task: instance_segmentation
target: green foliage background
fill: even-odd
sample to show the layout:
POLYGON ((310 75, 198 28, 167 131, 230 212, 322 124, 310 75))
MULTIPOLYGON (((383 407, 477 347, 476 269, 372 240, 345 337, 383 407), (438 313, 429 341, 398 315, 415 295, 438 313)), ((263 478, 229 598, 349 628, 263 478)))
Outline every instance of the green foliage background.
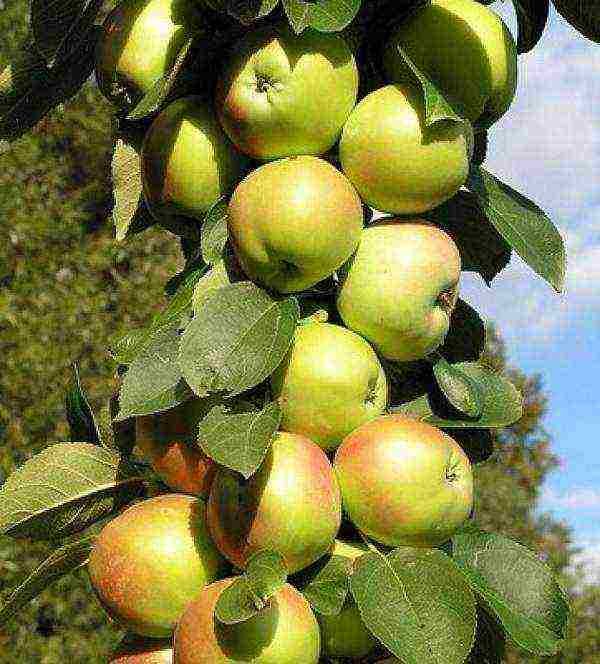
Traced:
MULTIPOLYGON (((110 214, 111 198, 109 178, 112 141, 110 109, 91 81, 67 107, 55 111, 0 159, 0 369, 0 480, 47 444, 68 439, 62 401, 71 363, 79 360, 85 387, 97 409, 113 390, 110 362, 105 352, 110 338, 147 320, 161 304, 163 283, 181 267, 181 258, 172 235, 153 229, 122 244, 115 243, 110 214)), ((476 518, 483 527, 499 530, 536 549, 561 573, 564 583, 572 592, 575 611, 570 640, 563 654, 545 661, 555 664, 591 664, 600 661, 600 587, 576 587, 567 568, 574 553, 567 525, 533 514, 542 484, 558 462, 551 449, 551 441, 543 426, 546 402, 542 379, 508 367, 504 346, 496 330, 490 329, 486 358, 490 365, 506 371, 526 396, 525 416, 519 423, 499 435, 495 457, 477 469, 476 518)), ((48 664, 101 664, 120 637, 120 630, 108 622, 93 595, 85 572, 61 580, 0 633, 0 663, 16 662, 48 664)), ((0 543, 0 593, 12 588, 43 556, 44 548, 1 538, 0 543)), ((0 69, 25 32, 26 3, 22 0, 9 0, 0 6, 0 69)), ((533 661, 511 651, 507 663, 533 661)))

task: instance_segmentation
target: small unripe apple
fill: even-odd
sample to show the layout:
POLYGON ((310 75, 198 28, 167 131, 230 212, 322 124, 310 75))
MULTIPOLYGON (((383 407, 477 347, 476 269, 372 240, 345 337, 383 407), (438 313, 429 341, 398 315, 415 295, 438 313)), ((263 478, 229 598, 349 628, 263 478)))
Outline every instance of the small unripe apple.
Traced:
POLYGON ((202 221, 206 213, 217 199, 231 190, 243 175, 247 161, 234 147, 222 130, 211 108, 201 97, 189 96, 173 102, 156 117, 146 135, 142 148, 142 176, 144 195, 152 214, 160 221, 175 217, 191 218, 190 223, 202 221))
POLYGON ((449 330, 450 318, 458 297, 461 262, 458 248, 448 234, 425 220, 385 219, 368 227, 363 231, 359 248, 344 268, 337 298, 338 310, 346 326, 368 339, 385 358, 398 361, 410 361, 424 358, 442 344, 449 330))
POLYGON ((121 641, 109 659, 107 664, 173 664, 173 651, 172 644, 170 639, 166 640, 147 638, 134 635, 127 635, 121 641))
POLYGON ((384 67, 391 82, 401 82, 412 75, 398 50, 399 45, 420 70, 427 75, 473 124, 482 128, 488 128, 507 111, 514 98, 517 82, 517 50, 513 37, 500 16, 476 0, 434 0, 421 8, 400 24, 384 51, 384 67))
POLYGON ((287 25, 274 27, 270 26, 251 32, 234 46, 232 58, 227 63, 217 85, 216 98, 217 113, 226 132, 239 149, 256 159, 267 160, 293 155, 322 154, 331 148, 337 139, 344 123, 356 102, 358 87, 358 72, 354 56, 340 35, 322 33, 309 29, 296 36, 287 25))
POLYGON ((429 424, 403 416, 387 415, 374 420, 360 427, 346 438, 336 452, 334 467, 341 486, 344 508, 348 516, 359 530, 378 542, 390 546, 434 547, 446 542, 467 519, 473 505, 473 480, 470 462, 463 450, 451 437, 429 424))
POLYGON ((292 347, 283 361, 271 378, 273 394, 278 399, 282 412, 281 429, 305 435, 326 450, 335 449, 341 442, 343 438, 361 424, 382 414, 387 404, 387 381, 383 368, 371 346, 362 337, 347 329, 337 325, 316 322, 301 325, 297 329, 292 347))
POLYGON ((226 469, 219 470, 213 483, 208 503, 208 521, 210 532, 219 550, 239 568, 244 568, 250 555, 262 549, 271 549, 281 553, 290 574, 305 568, 327 553, 339 529, 341 521, 341 501, 339 487, 329 461, 322 449, 306 437, 286 432, 278 432, 263 462, 255 474, 246 481, 238 474, 226 469))
POLYGON ((131 506, 105 526, 100 533, 91 552, 88 567, 91 582, 98 598, 109 615, 131 632, 150 637, 169 637, 186 605, 196 597, 204 586, 224 576, 228 566, 208 534, 205 503, 201 499, 181 494, 167 494, 146 500, 131 506))
POLYGON ((196 2, 192 0, 124 0, 106 17, 96 52, 96 79, 101 92, 110 100, 122 109, 127 109, 139 102, 172 67, 180 50, 202 22, 202 18, 196 2))
POLYGON ((364 201, 377 210, 401 214, 416 214, 435 208, 453 196, 467 180, 473 147, 473 131, 469 122, 438 122, 426 128, 422 92, 416 86, 406 85, 388 85, 373 92, 362 99, 352 112, 343 130, 339 150, 343 171, 356 188, 364 201))
POLYGON ((213 614, 220 595, 235 579, 228 578, 205 587, 196 600, 190 603, 178 624, 174 636, 174 664, 234 664, 243 662, 249 664, 317 664, 320 652, 320 636, 317 621, 308 603, 301 593, 287 584, 270 599, 265 608, 249 620, 231 625, 221 624, 213 614))
POLYGON ((332 274, 351 254, 357 246, 363 224, 363 211, 359 196, 346 177, 324 160, 310 156, 301 156, 276 161, 262 166, 251 173, 237 187, 230 202, 228 223, 230 239, 242 269, 252 279, 274 290, 284 293, 305 290, 332 274))
POLYGON ((152 415, 136 417, 136 445, 164 482, 174 491, 196 495, 207 498, 216 470, 216 464, 202 452, 196 442, 198 424, 215 403, 211 400, 191 399, 168 411, 152 415))

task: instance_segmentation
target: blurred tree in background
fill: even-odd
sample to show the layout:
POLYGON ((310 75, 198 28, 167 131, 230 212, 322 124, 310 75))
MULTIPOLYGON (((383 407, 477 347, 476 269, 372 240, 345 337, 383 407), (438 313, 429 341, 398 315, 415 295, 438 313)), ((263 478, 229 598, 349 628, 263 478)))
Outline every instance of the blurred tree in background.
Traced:
MULTIPOLYGON (((52 442, 69 439, 62 403, 72 361, 80 361, 82 378, 93 405, 97 410, 112 392, 112 365, 105 352, 111 338, 148 320, 155 309, 163 304, 163 284, 182 264, 176 241, 168 233, 152 229, 123 243, 116 244, 110 218, 111 198, 109 181, 111 150, 110 109, 91 82, 64 108, 59 108, 0 159, 0 215, 3 231, 0 243, 0 480, 34 453, 52 442)), ((592 586, 577 589, 568 567, 574 553, 567 525, 536 514, 535 508, 544 479, 559 465, 543 423, 547 403, 541 379, 508 367, 504 345, 496 329, 490 328, 485 361, 498 370, 505 371, 525 395, 525 415, 519 423, 498 435, 494 457, 476 470, 477 497, 476 517, 481 526, 503 532, 538 550, 552 566, 561 571, 565 587, 573 593, 575 613, 571 640, 562 654, 546 661, 556 664, 592 664, 600 661, 600 588, 592 586)), ((101 664, 122 633, 107 620, 91 591, 85 571, 59 581, 0 633, 0 663, 101 664)), ((44 557, 45 547, 25 545, 5 538, 0 539, 0 592, 11 588, 44 557)), ((0 1, 1 64, 24 35, 26 7, 24 0, 0 1)), ((530 661, 510 652, 508 662, 530 661)))

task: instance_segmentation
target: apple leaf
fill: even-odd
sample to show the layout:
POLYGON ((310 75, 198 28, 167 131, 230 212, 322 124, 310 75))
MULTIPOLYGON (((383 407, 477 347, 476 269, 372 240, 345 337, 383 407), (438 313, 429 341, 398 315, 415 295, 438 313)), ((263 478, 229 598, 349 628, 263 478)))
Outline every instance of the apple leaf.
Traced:
POLYGON ((204 452, 218 463, 240 473, 247 479, 256 471, 264 459, 281 419, 281 411, 277 402, 270 402, 261 409, 254 408, 249 404, 236 409, 235 403, 230 408, 227 404, 214 406, 198 425, 198 443, 204 452))
POLYGON ((506 640, 504 632, 501 626, 492 615, 479 604, 477 607, 477 627, 474 645, 466 664, 501 664, 505 661, 506 645, 506 640))
POLYGON ((248 620, 265 608, 267 601, 285 586, 287 578, 287 570, 282 557, 279 553, 269 550, 263 550, 252 555, 247 564, 245 572, 221 593, 215 608, 215 617, 224 624, 234 624, 248 620))
POLYGON ((228 204, 225 198, 219 198, 206 214, 201 227, 201 250, 203 259, 207 264, 212 265, 221 259, 228 237, 228 230, 227 226, 228 218, 228 204))
POLYGON ((518 22, 518 37, 517 50, 519 54, 527 53, 533 49, 539 41, 543 33, 546 26, 549 14, 550 0, 513 0, 518 22))
POLYGON ((439 664, 463 664, 471 648, 475 632, 476 614, 474 596, 460 571, 452 560, 441 551, 402 547, 386 555, 367 553, 359 558, 350 581, 351 590, 365 625, 393 654, 406 664, 420 664, 424 662, 439 664))
POLYGON ((434 390, 417 398, 410 402, 390 408, 390 412, 416 418, 438 427, 451 429, 456 428, 500 428, 512 425, 522 417, 522 396, 513 385, 505 377, 478 363, 465 362, 452 365, 477 384, 482 397, 482 411, 479 417, 466 419, 458 417, 448 409, 444 398, 434 390))
POLYGON ((472 418, 477 418, 481 416, 483 399, 477 382, 454 365, 449 364, 445 358, 438 354, 433 358, 433 373, 439 387, 451 405, 462 414, 472 418))
POLYGON ((310 8, 310 4, 304 0, 282 0, 284 9, 290 24, 295 33, 300 34, 309 25, 311 15, 310 8))
POLYGON ((552 655, 557 653, 565 639, 569 615, 569 606, 567 597, 550 568, 537 557, 534 552, 502 535, 470 528, 460 532, 453 537, 453 558, 484 605, 500 622, 513 643, 530 653, 541 655, 552 655))
POLYGON ((273 373, 287 352, 292 342, 299 315, 298 303, 294 297, 275 298, 251 282, 240 282, 216 290, 196 314, 182 336, 179 360, 185 378, 196 394, 202 398, 212 392, 228 392, 230 396, 235 396, 257 385, 273 373))
POLYGON ((553 0, 554 7, 576 30, 589 39, 600 44, 600 7, 597 0, 553 0))
POLYGON ((316 0, 309 5, 309 23, 310 27, 322 32, 337 32, 342 30, 348 26, 356 16, 361 8, 362 0, 316 0))
POLYGON ((443 345, 439 349, 439 353, 450 362, 454 363, 478 360, 483 352, 485 345, 485 326, 479 314, 467 303, 463 300, 459 299, 452 313, 450 321, 450 328, 443 345))
POLYGON ((192 305, 194 312, 198 312, 217 290, 235 283, 235 275, 232 274, 224 260, 218 260, 200 279, 197 283, 193 294, 192 305))
POLYGON ((494 454, 494 438, 490 429, 462 428, 464 429, 453 428, 442 430, 446 433, 458 443, 466 454, 472 464, 478 464, 486 461, 494 454))
POLYGON ((93 412, 81 385, 77 363, 72 364, 72 376, 65 395, 66 415, 70 431, 70 435, 73 440, 78 440, 99 445, 101 440, 99 429, 93 412))
POLYGON ((4 625, 30 602, 53 583, 69 573, 73 572, 87 564, 88 559, 95 540, 95 536, 89 535, 76 541, 65 544, 51 552, 49 556, 17 587, 5 594, 0 605, 0 627, 4 625))
POLYGON ((209 4, 216 5, 216 9, 224 10, 229 14, 245 25, 250 25, 255 21, 268 15, 278 6, 280 0, 208 0, 209 4))
POLYGON ((309 567, 301 572, 301 579, 299 587, 315 612, 324 615, 337 615, 341 612, 349 592, 349 578, 353 571, 354 561, 346 557, 338 555, 325 556, 309 567))
POLYGON ((474 133, 474 148, 472 162, 478 165, 482 165, 486 159, 489 141, 488 130, 483 129, 474 133))
POLYGON ((73 442, 52 444, 27 461, 18 469, 10 475, 0 490, 0 532, 17 538, 24 537, 36 540, 58 539, 81 531, 100 520, 110 516, 138 495, 143 486, 142 478, 114 452, 91 443, 73 442))
POLYGON ((135 418, 131 418, 121 421, 115 421, 119 409, 118 392, 110 397, 107 404, 101 408, 99 412, 98 423, 101 436, 102 445, 108 449, 116 452, 122 457, 127 458, 131 456, 136 443, 136 422, 135 418))
POLYGON ((480 205, 489 220, 525 262, 559 292, 563 289, 565 276, 566 258, 563 240, 553 223, 537 205, 480 167, 472 166, 468 181, 468 187, 477 196, 480 205))

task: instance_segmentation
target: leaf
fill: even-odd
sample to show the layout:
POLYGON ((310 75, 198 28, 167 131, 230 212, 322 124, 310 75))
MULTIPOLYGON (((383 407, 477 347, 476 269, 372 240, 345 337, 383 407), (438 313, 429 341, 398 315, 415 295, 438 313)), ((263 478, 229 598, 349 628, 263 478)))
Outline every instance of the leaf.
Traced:
POLYGON ((464 415, 473 418, 477 418, 481 416, 482 412, 482 396, 477 382, 470 377, 455 366, 450 364, 439 354, 433 362, 433 371, 438 385, 450 404, 458 411, 464 415))
POLYGON ((10 475, 0 490, 0 533, 16 537, 26 537, 36 540, 57 539, 83 530, 92 524, 115 513, 120 507, 138 494, 142 486, 141 478, 130 472, 129 467, 123 464, 118 454, 96 445, 83 443, 58 443, 50 446, 24 463, 21 467, 10 475))
POLYGON ((80 568, 86 564, 96 536, 87 536, 77 541, 68 543, 55 550, 16 588, 4 595, 0 608, 0 627, 4 625, 30 602, 53 583, 68 574, 80 568))
POLYGON ((80 383, 78 366, 75 362, 72 366, 73 375, 68 386, 65 399, 66 403, 66 415, 70 430, 71 439, 88 442, 99 445, 101 439, 98 426, 96 422, 95 417, 80 383))
POLYGON ((502 664, 505 660, 506 642, 505 635, 501 627, 493 617, 482 607, 478 604, 477 609, 477 627, 474 646, 467 661, 467 664, 502 664))
POLYGON ((310 4, 302 0, 282 0, 284 9, 290 24, 295 33, 300 34, 309 25, 310 19, 310 4))
POLYGON ((235 276, 230 273, 224 260, 219 260, 199 279, 195 287, 192 299, 192 309, 196 314, 206 302, 212 297, 216 290, 231 285, 235 276))
POLYGON ((102 436, 102 442, 107 448, 117 452, 121 456, 126 458, 131 456, 136 442, 136 423, 135 418, 130 418, 123 421, 115 421, 119 409, 118 394, 113 394, 110 398, 107 405, 100 410, 99 421, 99 426, 102 436))
POLYGON ((256 471, 264 459, 281 419, 281 411, 277 402, 270 402, 263 409, 247 408, 236 412, 235 406, 218 405, 212 408, 198 425, 198 442, 204 452, 218 463, 240 473, 247 479, 256 471))
POLYGON ((451 315, 449 331, 443 345, 438 349, 440 354, 452 363, 478 360, 484 350, 485 344, 485 325, 477 312, 467 303, 463 300, 459 299, 451 315))
POLYGON ((240 282, 217 290, 203 305, 186 329, 181 340, 180 363, 185 379, 198 396, 206 396, 212 392, 227 391, 231 397, 241 393, 264 381, 277 368, 291 345, 299 314, 298 304, 295 298, 276 299, 257 286, 249 282, 240 282))
POLYGON ((460 568, 471 586, 491 613, 497 617, 510 638, 516 645, 530 653, 541 655, 552 655, 558 652, 566 636, 569 613, 568 599, 549 567, 537 558, 532 551, 502 535, 471 529, 455 534, 453 540, 453 559, 460 568))
POLYGON ((600 7, 597 0, 552 0, 556 9, 576 30, 589 39, 600 44, 600 7))
POLYGON ((208 2, 224 4, 228 14, 232 16, 245 25, 249 25, 258 19, 266 16, 272 12, 279 3, 279 0, 210 0, 208 2))
POLYGON ((514 5, 518 21, 518 35, 517 52, 520 54, 526 53, 532 50, 540 40, 546 26, 549 14, 550 0, 513 0, 514 5))
POLYGON ((265 550, 255 553, 248 561, 245 572, 221 593, 215 608, 215 617, 224 624, 235 624, 249 619, 265 608, 267 601, 280 590, 284 587, 287 579, 287 570, 281 555, 274 551, 265 550))
POLYGON ((472 161, 477 165, 481 165, 485 162, 489 143, 488 130, 483 129, 474 133, 474 145, 472 161))
POLYGON ((462 428, 464 429, 452 428, 443 430, 458 443, 467 455, 472 464, 479 464, 488 460, 494 454, 494 440, 490 429, 462 428))
POLYGON ((356 16, 361 8, 362 0, 317 0, 309 4, 309 23, 310 27, 322 32, 339 32, 348 26, 356 16))
POLYGON ((477 383, 483 398, 481 416, 477 418, 464 419, 456 418, 447 410, 443 401, 437 398, 434 392, 423 395, 408 403, 390 408, 390 412, 416 418, 441 428, 500 428, 512 425, 522 417, 522 397, 515 387, 504 377, 481 364, 468 362, 452 365, 477 383))
POLYGON ((214 204, 206 214, 201 227, 201 250, 203 259, 207 264, 212 265, 221 259, 228 237, 227 220, 228 222, 228 203, 223 197, 214 204))
POLYGON ((341 612, 349 592, 349 578, 353 570, 354 562, 349 558, 338 555, 332 555, 323 557, 303 573, 303 581, 300 588, 313 609, 317 613, 325 615, 337 615, 341 612))
POLYGON ((552 222, 537 205, 480 167, 473 166, 468 181, 468 188, 477 196, 480 205, 489 220, 525 262, 559 292, 563 289, 565 276, 566 258, 563 240, 552 222))
POLYGON ((350 581, 351 590, 366 626, 387 648, 405 664, 462 664, 470 651, 475 634, 475 601, 468 585, 453 561, 440 551, 402 547, 385 556, 372 552, 359 557, 350 581))

